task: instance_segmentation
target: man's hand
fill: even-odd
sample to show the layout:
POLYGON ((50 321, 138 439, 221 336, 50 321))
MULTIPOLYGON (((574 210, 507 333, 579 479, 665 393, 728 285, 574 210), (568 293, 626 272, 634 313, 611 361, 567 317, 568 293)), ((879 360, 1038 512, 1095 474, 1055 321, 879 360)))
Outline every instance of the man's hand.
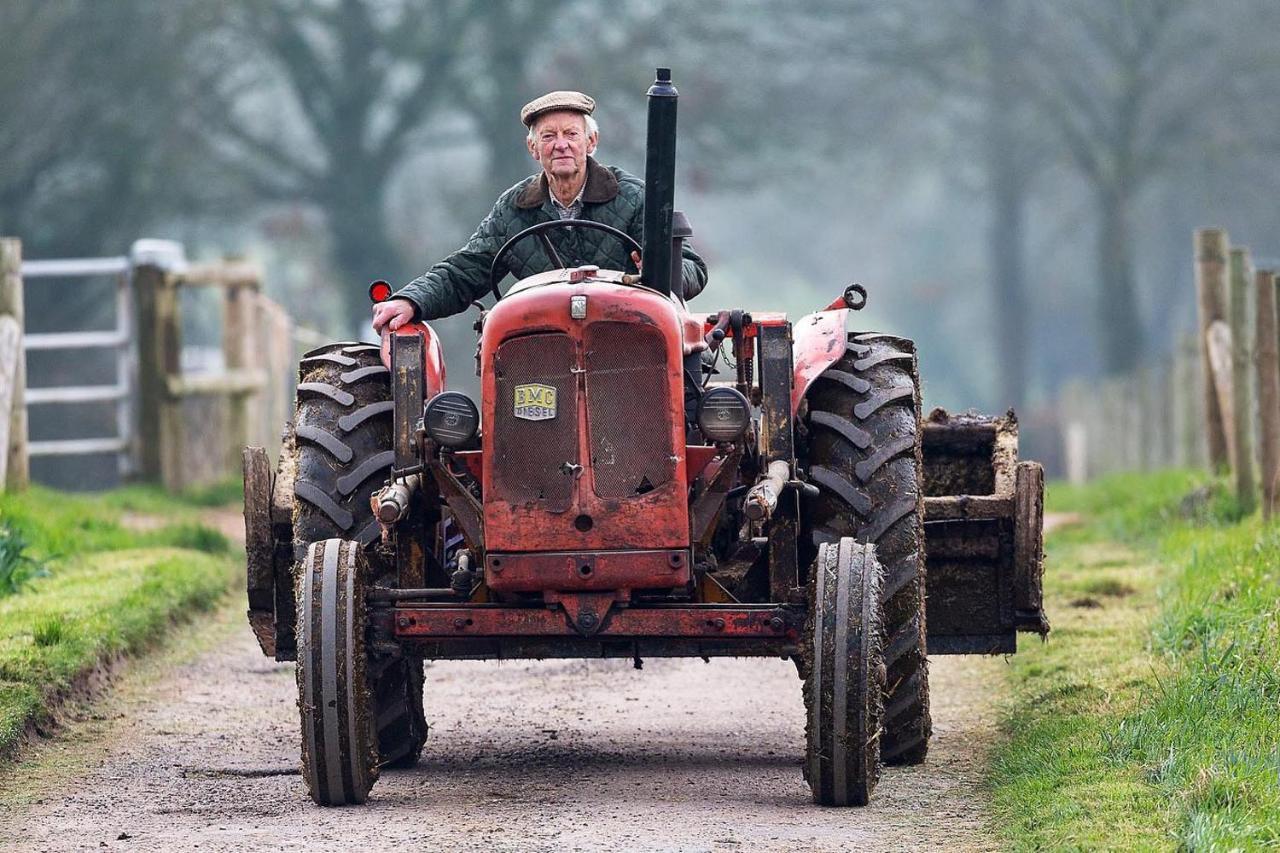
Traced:
POLYGON ((373 315, 372 325, 375 332, 380 336, 386 331, 395 331, 413 320, 415 312, 415 307, 408 299, 393 299, 375 304, 372 309, 373 315))
POLYGON ((642 273, 642 263, 640 253, 633 250, 630 256, 637 269, 637 274, 642 273))

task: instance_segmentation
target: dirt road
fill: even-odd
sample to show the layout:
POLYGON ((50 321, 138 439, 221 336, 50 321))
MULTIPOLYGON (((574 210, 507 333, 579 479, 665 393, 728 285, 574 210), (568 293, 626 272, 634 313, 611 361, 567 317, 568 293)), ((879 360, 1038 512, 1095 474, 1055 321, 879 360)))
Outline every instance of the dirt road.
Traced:
POLYGON ((263 659, 246 626, 238 600, 223 608, 203 635, 156 659, 133 666, 112 692, 0 780, 0 850, 556 850, 988 850, 997 847, 988 830, 982 768, 996 733, 991 691, 1002 679, 1002 659, 935 657, 931 670, 935 736, 924 767, 886 769, 870 808, 839 810, 814 807, 801 773, 805 726, 798 678, 791 662, 775 660, 648 660, 639 672, 627 661, 430 664, 426 698, 432 729, 421 764, 413 770, 385 772, 367 806, 333 811, 311 805, 297 771, 298 741, 293 668, 263 659))
POLYGON ((213 629, 213 648, 151 674, 129 677, 107 702, 105 719, 83 719, 24 763, 25 781, 9 774, 0 784, 11 792, 0 816, 0 842, 5 850, 268 850, 410 849, 421 850, 696 850, 991 849, 979 779, 995 726, 981 686, 999 679, 1001 660, 944 658, 933 663, 936 733, 928 763, 919 769, 887 769, 869 809, 832 810, 814 807, 800 772, 804 741, 800 681, 786 661, 648 661, 640 672, 626 662, 447 663, 429 666, 427 696, 432 729, 422 763, 414 770, 385 773, 365 808, 326 810, 311 806, 297 772, 297 724, 293 665, 276 665, 261 656, 233 606, 220 614, 213 629))

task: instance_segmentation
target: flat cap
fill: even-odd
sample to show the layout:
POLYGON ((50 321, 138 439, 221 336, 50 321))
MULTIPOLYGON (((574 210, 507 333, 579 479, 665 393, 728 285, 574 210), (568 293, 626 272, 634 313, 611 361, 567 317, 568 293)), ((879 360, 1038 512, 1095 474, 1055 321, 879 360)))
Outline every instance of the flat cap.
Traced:
POLYGON ((554 91, 541 96, 526 104, 521 110, 520 119, 526 127, 530 126, 538 116, 546 112, 557 110, 567 110, 574 111, 589 115, 595 110, 595 100, 589 96, 577 91, 554 91))

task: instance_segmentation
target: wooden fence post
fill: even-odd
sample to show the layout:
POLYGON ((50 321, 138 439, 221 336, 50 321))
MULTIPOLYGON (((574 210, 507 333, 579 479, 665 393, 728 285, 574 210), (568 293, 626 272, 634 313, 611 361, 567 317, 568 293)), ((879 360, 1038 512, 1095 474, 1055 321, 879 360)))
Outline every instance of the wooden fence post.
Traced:
POLYGON ((1088 417, 1085 408, 1085 395, 1081 390, 1080 380, 1076 379, 1067 382, 1059 391, 1057 406, 1057 418, 1063 426, 1062 435, 1063 445, 1064 467, 1068 481, 1074 485, 1084 485, 1090 474, 1088 417))
POLYGON ((1203 451, 1201 439, 1201 430, 1205 422, 1200 412, 1205 398, 1199 392, 1202 381, 1208 382, 1212 380, 1201 380, 1201 352, 1205 345, 1197 340, 1196 335, 1182 339, 1177 350, 1170 385, 1170 395, 1173 402, 1177 436, 1175 460, 1180 467, 1193 467, 1201 463, 1203 451))
POLYGON ((162 483, 172 491, 180 487, 184 428, 180 401, 169 392, 169 378, 179 376, 181 367, 181 328, 178 313, 178 291, 176 277, 164 268, 150 263, 135 266, 133 285, 138 352, 139 474, 146 481, 162 483))
POLYGON ((1250 358, 1249 287, 1251 261, 1247 249, 1235 248, 1230 251, 1230 285, 1229 318, 1232 341, 1232 402, 1234 409, 1235 452, 1233 460, 1236 498, 1242 511, 1249 514, 1257 504, 1253 472, 1254 447, 1252 437, 1253 408, 1252 404, 1250 358))
POLYGON ((281 431, 286 421, 293 421, 294 379, 297 363, 294 352, 292 320, 284 308, 267 297, 260 294, 261 320, 263 331, 261 356, 265 357, 268 375, 268 382, 265 392, 263 411, 263 444, 274 457, 280 451, 281 431))
MULTIPOLYGON (((254 311, 257 294, 257 283, 227 286, 224 291, 223 340, 224 365, 227 371, 238 371, 246 369, 250 365, 251 351, 256 350, 254 311)), ((227 397, 227 426, 226 469, 233 472, 241 461, 244 447, 249 444, 251 392, 230 392, 227 397)), ((261 389, 257 394, 260 398, 267 389, 261 389)))
POLYGON ((1259 438, 1261 462, 1260 471, 1263 500, 1262 508, 1264 519, 1270 519, 1276 508, 1277 477, 1280 477, 1280 348, 1277 343, 1276 288, 1276 273, 1268 270, 1259 270, 1256 274, 1256 362, 1259 400, 1258 404, 1261 429, 1259 438))
POLYGON ((1233 338, 1231 329, 1226 321, 1220 320, 1212 322, 1206 336, 1206 343, 1209 355, 1208 369, 1211 375, 1211 380, 1227 443, 1229 460, 1234 465, 1236 432, 1234 427, 1235 407, 1233 403, 1233 367, 1232 358, 1233 338))
POLYGON ((12 316, 0 314, 0 492, 6 491, 8 460, 8 450, 10 443, 12 408, 18 360, 23 351, 23 333, 17 322, 12 316))
POLYGON ((1164 409, 1165 401, 1158 385, 1164 370, 1161 365, 1142 364, 1133 375, 1135 396, 1139 418, 1135 430, 1139 445, 1137 449, 1139 468, 1145 471, 1154 470, 1167 465, 1166 446, 1169 428, 1169 422, 1164 409))
MULTIPOLYGON (((28 421, 25 402, 26 366, 22 337, 24 329, 23 284, 21 275, 22 242, 15 238, 0 238, 0 317, 10 317, 16 326, 17 338, 16 347, 10 345, 8 354, 0 346, 0 385, 7 385, 8 406, 0 406, 0 416, 6 419, 5 427, 0 432, 4 438, 0 443, 0 453, 5 457, 0 464, 0 491, 14 491, 26 489, 29 484, 28 421)), ((12 327, 8 334, 14 336, 12 327)))
POLYGON ((1229 240, 1224 229, 1200 229, 1195 234, 1196 283, 1198 299, 1199 337, 1204 380, 1205 420, 1209 465, 1212 470, 1225 470, 1230 463, 1229 442, 1224 420, 1225 414, 1220 408, 1220 393, 1214 388, 1215 374, 1212 368, 1208 346, 1208 333, 1212 322, 1226 320, 1226 301, 1229 240))

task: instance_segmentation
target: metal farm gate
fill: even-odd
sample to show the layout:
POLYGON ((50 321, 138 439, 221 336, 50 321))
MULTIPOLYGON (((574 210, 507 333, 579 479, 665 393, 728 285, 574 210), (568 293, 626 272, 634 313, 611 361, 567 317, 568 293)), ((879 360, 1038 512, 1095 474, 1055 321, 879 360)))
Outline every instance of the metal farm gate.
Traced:
POLYGON ((115 403, 115 434, 85 438, 33 441, 27 445, 30 457, 80 456, 94 454, 115 454, 121 479, 131 476, 134 469, 132 400, 136 377, 131 321, 131 262, 128 256, 115 257, 22 261, 21 276, 28 283, 43 279, 80 279, 114 277, 114 329, 99 331, 71 331, 24 334, 24 348, 28 354, 35 351, 74 350, 88 354, 109 353, 115 363, 114 384, 27 387, 25 395, 26 406, 60 406, 93 402, 115 403))

